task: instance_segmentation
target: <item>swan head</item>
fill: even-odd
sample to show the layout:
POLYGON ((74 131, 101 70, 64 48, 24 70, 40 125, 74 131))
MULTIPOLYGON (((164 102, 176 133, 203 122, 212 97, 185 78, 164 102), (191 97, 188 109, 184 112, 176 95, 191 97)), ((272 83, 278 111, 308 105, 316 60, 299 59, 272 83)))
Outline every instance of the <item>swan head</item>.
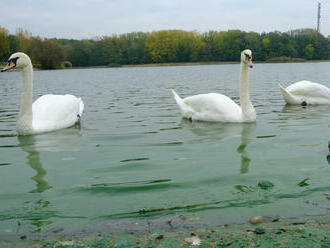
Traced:
POLYGON ((247 65, 248 67, 253 68, 252 57, 252 51, 248 49, 245 49, 245 50, 241 52, 241 62, 247 65))
POLYGON ((7 66, 6 66, 0 71, 2 72, 7 71, 13 68, 18 67, 23 67, 23 68, 29 65, 31 65, 31 61, 29 57, 29 56, 24 53, 20 52, 18 52, 13 54, 9 57, 7 66))

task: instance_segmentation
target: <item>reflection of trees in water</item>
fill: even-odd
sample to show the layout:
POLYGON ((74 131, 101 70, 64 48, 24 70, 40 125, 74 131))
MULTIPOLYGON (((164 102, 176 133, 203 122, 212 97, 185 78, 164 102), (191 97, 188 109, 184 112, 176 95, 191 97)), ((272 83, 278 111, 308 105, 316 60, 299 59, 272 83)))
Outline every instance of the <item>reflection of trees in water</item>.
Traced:
MULTIPOLYGON (((240 137, 241 143, 236 150, 241 156, 241 164, 240 173, 243 174, 248 172, 248 168, 250 164, 251 160, 247 151, 246 150, 247 146, 250 142, 255 136, 254 132, 256 127, 256 123, 223 123, 201 122, 191 122, 185 119, 182 119, 181 126, 186 129, 188 129, 198 136, 203 137, 203 138, 198 140, 200 143, 213 141, 224 140, 230 138, 236 137, 240 137)), ((192 142, 195 143, 196 141, 192 142)))
POLYGON ((26 162, 31 168, 35 170, 37 174, 30 179, 34 180, 36 183, 36 189, 30 191, 31 193, 42 192, 51 188, 51 186, 44 179, 45 176, 47 172, 46 171, 43 167, 43 166, 40 159, 40 154, 35 148, 35 140, 34 136, 30 135, 32 136, 18 136, 19 144, 19 145, 27 154, 27 162, 26 162))

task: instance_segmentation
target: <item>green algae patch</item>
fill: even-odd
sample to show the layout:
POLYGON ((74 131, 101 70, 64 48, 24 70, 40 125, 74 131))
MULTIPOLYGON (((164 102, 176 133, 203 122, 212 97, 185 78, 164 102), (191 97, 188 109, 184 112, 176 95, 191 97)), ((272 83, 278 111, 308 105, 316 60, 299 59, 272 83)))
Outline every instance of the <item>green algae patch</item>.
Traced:
POLYGON ((258 187, 259 187, 264 190, 266 190, 270 189, 274 187, 274 184, 272 182, 263 180, 258 182, 258 187))

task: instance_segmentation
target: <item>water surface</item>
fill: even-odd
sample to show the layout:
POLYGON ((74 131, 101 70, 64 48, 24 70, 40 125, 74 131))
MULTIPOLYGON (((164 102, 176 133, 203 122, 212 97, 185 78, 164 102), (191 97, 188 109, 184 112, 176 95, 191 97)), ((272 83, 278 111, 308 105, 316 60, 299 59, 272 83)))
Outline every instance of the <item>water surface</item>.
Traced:
POLYGON ((94 229, 107 223, 110 229, 124 230, 133 229, 132 225, 145 225, 151 221, 157 226, 157 220, 171 227, 182 223, 194 225, 200 224, 210 226, 236 222, 245 222, 252 216, 261 215, 285 218, 300 218, 306 216, 321 216, 329 214, 329 165, 327 161, 329 134, 330 106, 285 106, 277 86, 305 79, 325 84, 330 87, 330 63, 298 63, 294 64, 257 64, 250 74, 250 84, 251 98, 257 112, 257 122, 253 124, 231 124, 191 122, 182 119, 170 91, 172 87, 183 97, 199 93, 220 92, 238 101, 238 79, 239 65, 222 65, 59 70, 34 72, 35 97, 48 93, 68 93, 83 97, 85 104, 82 126, 40 135, 19 137, 14 129, 19 107, 21 84, 20 72, 0 73, 0 234, 42 233, 94 229), (259 185, 266 181, 274 186, 266 189, 259 185), (178 220, 170 224, 169 220, 178 220))

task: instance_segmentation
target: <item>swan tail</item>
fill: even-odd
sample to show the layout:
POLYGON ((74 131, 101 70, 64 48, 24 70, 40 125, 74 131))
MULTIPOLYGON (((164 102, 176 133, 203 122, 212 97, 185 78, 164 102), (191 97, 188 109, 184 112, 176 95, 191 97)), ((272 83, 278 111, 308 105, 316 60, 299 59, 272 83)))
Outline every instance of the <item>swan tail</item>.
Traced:
POLYGON ((182 112, 185 108, 189 107, 188 106, 180 96, 172 89, 173 90, 171 90, 177 104, 180 108, 182 112))
POLYGON ((293 96, 283 87, 282 86, 281 84, 278 84, 279 87, 282 95, 285 101, 290 104, 294 104, 296 102, 293 96))
POLYGON ((173 89, 171 90, 177 104, 178 105, 183 116, 188 118, 191 117, 191 116, 193 112, 192 108, 186 103, 185 103, 184 99, 182 99, 173 89))
POLYGON ((173 95, 178 105, 183 104, 183 101, 181 97, 172 89, 171 90, 173 95))
POLYGON ((84 108, 84 104, 81 98, 79 98, 80 102, 79 103, 79 115, 81 118, 84 108))

